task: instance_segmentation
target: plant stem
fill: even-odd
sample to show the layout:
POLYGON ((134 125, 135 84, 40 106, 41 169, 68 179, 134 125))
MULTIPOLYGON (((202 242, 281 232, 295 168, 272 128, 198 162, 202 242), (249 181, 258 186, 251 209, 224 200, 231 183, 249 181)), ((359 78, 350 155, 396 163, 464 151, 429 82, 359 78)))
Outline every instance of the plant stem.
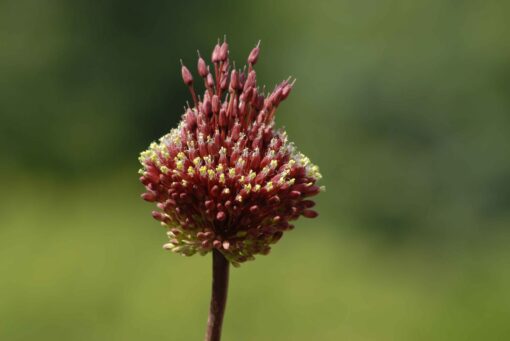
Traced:
POLYGON ((208 320, 205 341, 220 341, 223 318, 226 304, 228 287, 229 273, 229 262, 218 249, 213 249, 213 262, 212 273, 213 277, 212 282, 212 292, 209 315, 208 320))

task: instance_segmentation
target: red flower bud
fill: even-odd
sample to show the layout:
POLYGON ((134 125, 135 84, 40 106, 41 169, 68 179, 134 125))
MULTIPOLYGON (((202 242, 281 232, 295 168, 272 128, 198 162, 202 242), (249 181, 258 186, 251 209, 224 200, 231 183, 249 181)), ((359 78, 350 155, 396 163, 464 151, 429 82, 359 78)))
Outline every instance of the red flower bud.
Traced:
POLYGON ((236 70, 234 70, 231 72, 230 85, 230 90, 233 91, 237 90, 239 87, 239 81, 238 74, 236 70))
POLYGON ((213 88, 214 84, 214 82, 213 77, 211 73, 208 73, 207 77, 206 78, 207 87, 212 88, 213 88))
POLYGON ((312 210, 304 210, 302 214, 304 214, 302 215, 308 218, 314 218, 318 216, 318 213, 316 211, 312 210))
POLYGON ((213 63, 216 63, 220 61, 220 57, 219 59, 220 53, 220 45, 218 44, 216 44, 213 50, 211 59, 213 63))
POLYGON ((202 109, 206 116, 208 116, 211 114, 212 110, 212 106, 211 102, 209 98, 209 96, 204 96, 204 101, 202 105, 203 108, 202 109))
POLYGON ((156 195, 152 192, 148 191, 150 192, 143 193, 141 196, 143 200, 150 202, 154 202, 156 199, 156 195))
POLYGON ((224 221, 226 218, 226 216, 225 212, 221 211, 217 213, 216 218, 219 221, 224 221))
POLYGON ((225 42, 224 41, 220 48, 219 53, 219 60, 224 62, 227 60, 228 56, 228 44, 225 42))
POLYGON ((212 110, 214 113, 218 113, 220 110, 220 106, 221 106, 219 98, 217 95, 213 95, 212 102, 212 110))
POLYGON ((199 57, 197 65, 198 72, 201 77, 203 78, 207 77, 208 73, 209 73, 207 67, 207 66, 203 58, 201 57, 199 57))
POLYGON ((193 78, 189 70, 186 66, 182 65, 181 70, 182 78, 185 84, 189 86, 190 84, 191 86, 193 82, 193 78))
POLYGON ((252 65, 255 65, 258 59, 259 54, 260 50, 259 45, 260 47, 260 41, 259 41, 256 46, 257 47, 253 48, 249 55, 248 59, 248 63, 252 65))

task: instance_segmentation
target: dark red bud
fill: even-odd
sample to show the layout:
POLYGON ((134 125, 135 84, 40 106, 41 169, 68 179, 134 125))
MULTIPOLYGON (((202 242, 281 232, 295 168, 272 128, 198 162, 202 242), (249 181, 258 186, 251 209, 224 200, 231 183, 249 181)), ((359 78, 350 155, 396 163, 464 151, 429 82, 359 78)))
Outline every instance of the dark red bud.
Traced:
POLYGON ((220 193, 220 188, 216 185, 215 185, 211 188, 210 193, 212 196, 217 197, 220 193))
POLYGON ((186 124, 188 129, 191 130, 195 128, 197 121, 195 113, 192 110, 188 109, 186 115, 186 124))
MULTIPOLYGON (((273 235, 272 241, 273 243, 278 241, 279 240, 280 240, 283 235, 283 232, 279 231, 277 232, 273 235)), ((268 251, 269 253, 269 250, 268 251)))
POLYGON ((219 125, 222 127, 226 127, 227 123, 226 113, 225 109, 222 108, 220 111, 219 120, 219 125))
POLYGON ((213 50, 211 58, 212 62, 215 63, 219 62, 220 60, 219 58, 220 48, 219 44, 216 44, 213 50))
POLYGON ((214 232, 210 231, 206 231, 208 232, 205 232, 205 237, 209 239, 210 238, 214 237, 214 232))
POLYGON ((307 209, 303 211, 302 215, 308 218, 314 218, 318 216, 318 213, 316 211, 307 209))
POLYGON ((154 192, 150 191, 149 192, 143 193, 141 196, 143 200, 150 202, 154 202, 156 200, 156 196, 154 192))
POLYGON ((240 88, 243 88, 246 80, 246 75, 244 71, 240 73, 239 74, 239 82, 240 88))
POLYGON ((167 211, 171 209, 173 207, 175 207, 176 203, 173 199, 167 199, 169 200, 165 201, 164 206, 165 207, 163 207, 165 211, 167 211))
POLYGON ((315 206, 315 202, 311 200, 304 200, 303 202, 302 200, 302 205, 306 208, 311 208, 315 206))
POLYGON ((315 185, 314 185, 306 188, 306 195, 308 196, 312 196, 318 194, 320 191, 320 187, 315 185))
POLYGON ((139 179, 142 184, 146 186, 150 183, 150 179, 149 178, 145 176, 141 176, 139 179))
POLYGON ((239 112, 240 114, 245 115, 247 112, 248 107, 245 101, 241 101, 241 103, 239 105, 239 112))
POLYGON ((255 105, 257 101, 258 96, 257 89, 253 89, 251 98, 250 103, 252 106, 256 106, 255 105))
POLYGON ((244 86, 243 90, 245 91, 249 89, 250 87, 254 87, 256 84, 256 72, 252 70, 248 75, 248 76, 245 83, 244 82, 244 86))
POLYGON ((197 65, 198 72, 201 77, 204 78, 209 74, 206 63, 202 57, 199 57, 197 65))
POLYGON ((277 105, 281 102, 282 90, 283 89, 279 88, 271 95, 272 104, 275 106, 279 106, 277 105))
POLYGON ((214 201, 212 200, 209 200, 205 201, 205 206, 207 209, 211 209, 214 208, 215 204, 214 206, 214 201))
POLYGON ((219 221, 224 221, 226 218, 226 216, 225 212, 221 211, 217 213, 216 218, 219 221))
POLYGON ((159 174, 159 170, 153 167, 149 167, 151 168, 148 168, 146 174, 145 172, 145 176, 149 178, 151 182, 151 186, 153 184, 158 184, 160 181, 159 174))
POLYGON ((261 110, 263 108, 264 102, 264 96, 261 94, 257 96, 257 100, 256 101, 255 107, 257 110, 261 110))
POLYGON ((288 96, 290 93, 292 89, 292 85, 290 84, 286 84, 282 89, 281 96, 281 100, 285 100, 288 96))
POLYGON ((260 40, 259 42, 255 48, 253 48, 249 55, 248 59, 248 63, 252 65, 255 65, 258 59, 259 54, 260 50, 259 46, 260 44, 260 40))
POLYGON ((253 92, 254 89, 251 87, 249 88, 244 90, 240 97, 241 100, 244 101, 249 102, 251 99, 253 92))
POLYGON ((227 60, 228 56, 228 46, 227 42, 223 42, 219 50, 219 60, 224 62, 227 60))
POLYGON ((192 85, 193 81, 193 78, 189 70, 186 66, 182 65, 181 70, 183 80, 186 85, 192 85))
POLYGON ((269 203, 273 205, 276 204, 277 204, 281 201, 280 200, 279 196, 275 195, 273 196, 269 199, 269 203))
POLYGON ((239 79, 238 74, 236 70, 233 70, 231 73, 230 86, 230 90, 234 91, 238 89, 239 87, 239 79))
POLYGON ((212 111, 212 106, 211 101, 210 101, 208 96, 204 98, 204 101, 202 105, 202 109, 206 116, 209 117, 212 111))
POLYGON ((207 86, 207 87, 212 88, 214 85, 214 81, 213 77, 211 73, 210 72, 207 76, 206 80, 207 86))
POLYGON ((153 218, 159 221, 164 222, 166 218, 161 212, 157 211, 152 211, 152 214, 153 218))
POLYGON ((219 131, 220 130, 216 130, 215 132, 214 139, 214 143, 215 147, 219 150, 221 143, 221 137, 219 131))
POLYGON ((218 96, 217 95, 213 95, 212 102, 212 110, 214 113, 218 113, 220 110, 220 106, 221 104, 218 96))
POLYGON ((302 194, 298 191, 291 191, 290 193, 290 197, 296 199, 294 198, 299 198, 301 195, 302 194))
POLYGON ((240 126, 239 122, 236 122, 233 128, 231 136, 234 141, 237 141, 239 137, 241 129, 241 124, 240 126))

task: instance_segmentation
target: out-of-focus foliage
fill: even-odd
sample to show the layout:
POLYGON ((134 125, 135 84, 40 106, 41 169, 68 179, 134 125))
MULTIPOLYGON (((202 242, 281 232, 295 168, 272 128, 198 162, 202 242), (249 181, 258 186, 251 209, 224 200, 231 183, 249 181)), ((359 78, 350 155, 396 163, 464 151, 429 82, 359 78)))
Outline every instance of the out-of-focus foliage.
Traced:
POLYGON ((233 57, 240 66, 258 39, 263 40, 258 72, 259 82, 271 86, 290 75, 298 78, 294 91, 278 112, 277 124, 286 126, 292 141, 321 168, 327 190, 318 200, 321 215, 316 222, 298 224, 275 254, 233 272, 231 300, 224 335, 231 340, 305 340, 314 337, 324 340, 454 340, 507 339, 510 333, 503 314, 510 309, 508 261, 508 228, 510 224, 510 50, 508 22, 510 3, 502 1, 389 1, 194 1, 65 1, 5 0, 0 3, 0 147, 3 196, 0 203, 0 339, 137 340, 144 338, 200 339, 207 306, 208 260, 177 259, 158 250, 165 235, 150 218, 150 208, 138 199, 137 155, 152 141, 175 125, 189 96, 179 74, 179 59, 194 67, 197 48, 208 57, 215 40, 227 33, 233 57), (269 312, 263 302, 275 302, 269 312))

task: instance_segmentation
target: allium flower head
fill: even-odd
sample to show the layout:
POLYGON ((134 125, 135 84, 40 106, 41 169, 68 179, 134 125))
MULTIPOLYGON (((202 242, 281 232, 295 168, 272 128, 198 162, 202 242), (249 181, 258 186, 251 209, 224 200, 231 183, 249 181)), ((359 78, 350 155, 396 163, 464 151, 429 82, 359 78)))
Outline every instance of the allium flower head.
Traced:
POLYGON ((234 265, 253 259, 255 254, 268 254, 271 245, 281 238, 284 232, 293 228, 290 222, 302 216, 313 218, 318 214, 311 209, 315 204, 309 198, 319 193, 321 189, 315 184, 321 177, 318 168, 289 141, 284 130, 274 128, 275 113, 281 102, 287 98, 293 86, 288 79, 276 86, 271 93, 267 94, 257 86, 256 73, 253 68, 259 57, 259 44, 252 50, 248 58, 248 67, 238 70, 231 67, 227 42, 216 44, 212 54, 213 72, 201 56, 198 60, 198 73, 203 80, 205 91, 201 98, 196 96, 193 76, 186 66, 182 65, 182 78, 190 90, 194 105, 186 108, 179 125, 141 154, 139 159, 142 165, 140 181, 147 187, 142 199, 156 203, 159 210, 153 211, 152 216, 168 229, 169 242, 163 248, 185 255, 206 254, 215 247, 234 265))

